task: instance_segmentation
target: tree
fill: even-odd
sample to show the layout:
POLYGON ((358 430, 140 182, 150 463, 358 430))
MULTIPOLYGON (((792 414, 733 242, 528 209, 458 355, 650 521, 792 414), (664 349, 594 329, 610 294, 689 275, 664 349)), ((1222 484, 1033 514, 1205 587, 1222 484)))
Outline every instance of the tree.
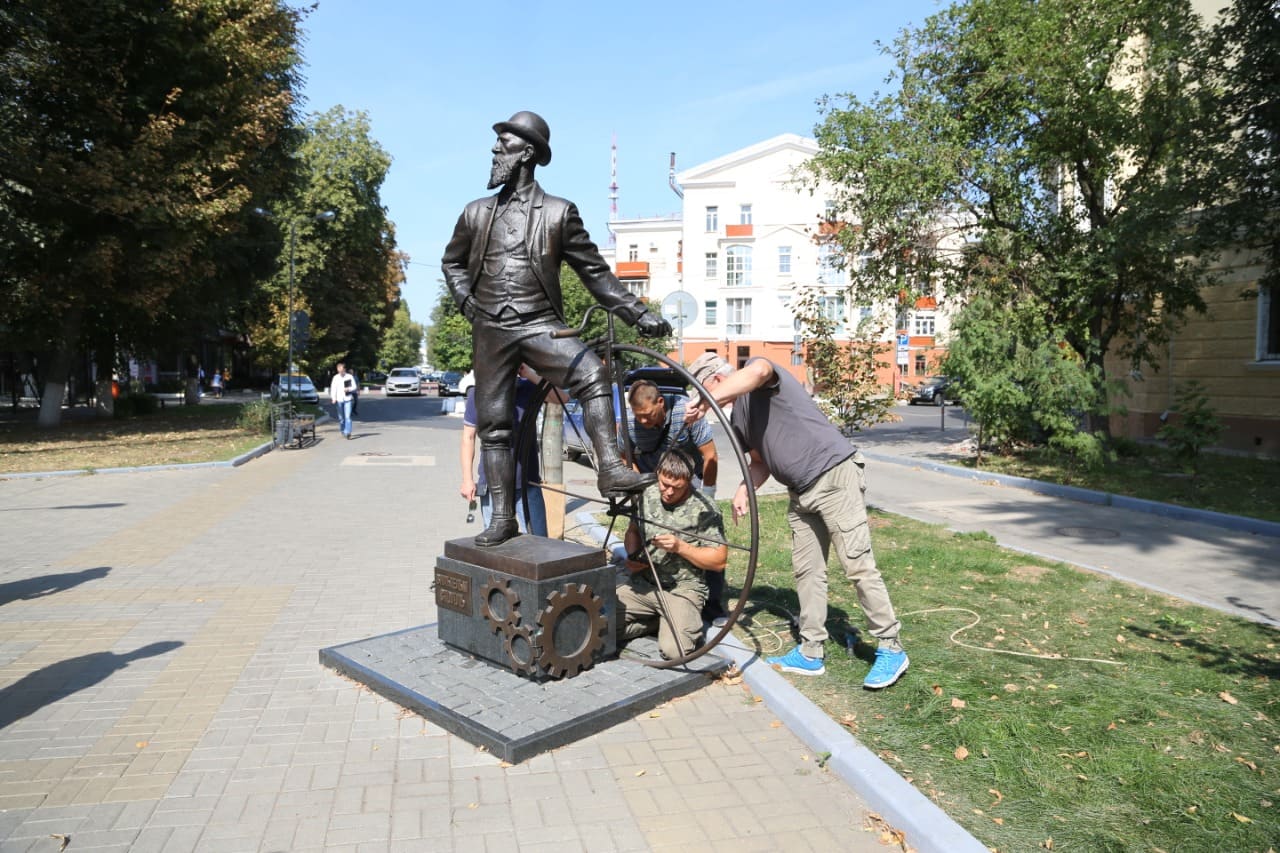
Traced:
POLYGON ((1221 156, 1214 162, 1214 182, 1230 189, 1231 194, 1222 206, 1209 211, 1208 221, 1227 240, 1240 240, 1243 245, 1262 251, 1267 265, 1261 284, 1271 287, 1272 299, 1280 299, 1280 90, 1280 15, 1273 0, 1235 0, 1216 26, 1199 63, 1222 96, 1219 115, 1226 137, 1221 156))
POLYGON ((427 331, 429 357, 432 365, 439 370, 464 371, 470 369, 472 362, 472 347, 471 324, 464 318, 449 291, 442 282, 436 304, 431 311, 431 324, 427 331))
POLYGON ((378 355, 378 366, 383 369, 387 369, 398 366, 416 365, 419 361, 423 335, 422 325, 412 321, 407 303, 402 302, 396 310, 393 323, 384 336, 378 355))
POLYGON ((888 365, 878 357, 883 345, 879 342, 883 331, 869 317, 848 341, 837 341, 838 322, 827 309, 820 292, 811 289, 794 301, 793 312, 805 327, 806 356, 814 386, 814 392, 829 419, 844 430, 857 430, 897 418, 892 412, 895 401, 892 387, 883 386, 877 379, 877 370, 888 365))
POLYGON ((260 292, 247 321, 260 358, 281 366, 287 358, 290 246, 290 227, 295 230, 293 306, 310 314, 311 343, 299 362, 307 368, 327 366, 344 359, 355 364, 374 364, 384 331, 392 325, 404 276, 405 255, 396 248, 395 231, 379 195, 392 157, 371 137, 368 116, 362 112, 350 113, 340 106, 310 117, 297 134, 296 182, 285 197, 270 205, 271 221, 276 224, 280 250, 277 271, 260 292), (331 222, 318 222, 315 216, 331 210, 336 215, 331 222))
POLYGON ((1096 434, 1078 429, 1080 416, 1092 408, 1097 389, 1085 363, 1059 342, 1063 336, 1047 326, 1043 317, 979 295, 959 313, 952 330, 942 368, 961 390, 967 414, 977 423, 977 461, 981 465, 983 451, 990 446, 1006 452, 1019 442, 1045 442, 1075 455, 1087 464, 1100 463, 1104 449, 1096 434))
POLYGON ((1098 405, 1088 413, 1092 431, 1107 432, 1106 356, 1114 351, 1136 366, 1152 363, 1188 312, 1205 310, 1200 293, 1218 245, 1208 230, 1196 228, 1190 213, 1219 199, 1221 188, 1204 179, 1222 137, 1209 90, 1185 59, 1196 55, 1203 36, 1186 0, 974 0, 932 16, 921 29, 904 32, 892 47, 898 91, 862 102, 856 98, 824 99, 812 174, 839 187, 835 201, 842 220, 853 224, 836 234, 847 254, 866 261, 850 272, 857 299, 906 298, 941 283, 945 299, 985 294, 997 303, 1040 318, 1085 366, 1096 384, 1098 405), (976 264, 995 274, 970 277, 976 264))
POLYGON ((73 349, 122 336, 145 340, 164 318, 173 294, 195 281, 214 278, 218 239, 244 229, 243 213, 256 193, 275 187, 278 175, 260 162, 278 146, 291 118, 297 74, 300 14, 278 0, 188 0, 158 5, 131 1, 103 4, 74 0, 10 0, 0 11, 0 277, 4 285, 0 319, 11 329, 23 329, 23 345, 56 353, 46 373, 40 424, 57 425, 73 349))

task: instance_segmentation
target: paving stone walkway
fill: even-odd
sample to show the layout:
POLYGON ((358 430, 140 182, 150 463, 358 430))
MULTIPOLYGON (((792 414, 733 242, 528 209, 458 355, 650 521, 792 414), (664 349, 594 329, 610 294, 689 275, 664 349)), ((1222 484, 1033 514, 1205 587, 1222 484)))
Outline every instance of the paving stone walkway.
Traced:
POLYGON ((319 427, 320 443, 304 450, 275 451, 242 467, 0 481, 0 517, 6 522, 0 572, 0 852, 67 851, 468 851, 749 850, 884 851, 877 832, 868 831, 867 805, 740 684, 717 683, 583 740, 511 766, 319 665, 318 649, 435 621, 429 574, 445 540, 470 533, 458 495, 457 430, 444 423, 430 399, 363 400, 354 440, 341 441, 333 424, 319 427))

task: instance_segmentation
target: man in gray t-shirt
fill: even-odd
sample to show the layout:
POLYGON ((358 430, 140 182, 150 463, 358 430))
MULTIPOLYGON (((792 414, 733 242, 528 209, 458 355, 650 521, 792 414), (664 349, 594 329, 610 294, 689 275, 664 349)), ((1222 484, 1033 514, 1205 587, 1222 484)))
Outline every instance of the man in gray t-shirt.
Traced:
MULTIPOLYGON (((771 475, 789 489, 788 519, 793 535, 793 568, 800 605, 800 645, 783 656, 767 659, 783 671, 806 675, 824 674, 824 645, 827 638, 827 557, 833 543, 847 578, 853 582, 860 605, 879 644, 874 664, 863 685, 877 690, 895 683, 907 669, 909 660, 899 641, 900 626, 872 551, 865 502, 865 461, 855 447, 823 416, 805 390, 790 374, 762 357, 751 358, 737 371, 714 353, 706 353, 691 364, 690 371, 720 406, 732 406, 729 422, 750 458, 750 483, 740 484, 732 502, 735 522, 749 507, 747 488, 758 489, 771 475)), ((691 422, 706 414, 707 402, 689 405, 685 419, 691 422)))

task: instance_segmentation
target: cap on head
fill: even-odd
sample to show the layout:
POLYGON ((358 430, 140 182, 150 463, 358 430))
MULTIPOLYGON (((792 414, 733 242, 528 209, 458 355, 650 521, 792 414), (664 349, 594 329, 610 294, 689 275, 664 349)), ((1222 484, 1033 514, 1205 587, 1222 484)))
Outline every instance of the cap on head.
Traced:
POLYGON ((690 366, 689 371, 698 382, 704 385, 709 378, 727 366, 727 362, 719 356, 712 352, 706 352, 693 362, 690 366))
POLYGON ((550 162, 552 154, 549 144, 550 132, 547 122, 539 115, 530 111, 518 111, 508 121, 496 123, 493 128, 496 133, 508 132, 516 135, 533 145, 537 156, 536 165, 545 166, 550 162))

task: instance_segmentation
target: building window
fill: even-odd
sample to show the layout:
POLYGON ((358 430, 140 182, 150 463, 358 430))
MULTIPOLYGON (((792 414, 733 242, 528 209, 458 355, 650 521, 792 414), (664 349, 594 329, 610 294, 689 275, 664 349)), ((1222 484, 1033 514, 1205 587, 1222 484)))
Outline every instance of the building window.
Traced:
POLYGON ((924 353, 917 353, 915 356, 915 375, 922 376, 926 374, 926 357, 924 353))
POLYGON ((823 219, 829 222, 834 222, 837 220, 838 212, 836 202, 829 199, 824 201, 824 208, 823 219))
POLYGON ((638 261, 638 244, 630 244, 628 248, 628 261, 633 262, 638 261))
POLYGON ((717 323, 717 300, 707 300, 704 304, 705 325, 714 327, 717 323))
POLYGON ((827 286, 845 286, 848 282, 838 245, 832 242, 824 242, 818 246, 818 283, 827 286))
POLYGON ((709 252, 705 254, 705 276, 709 279, 715 279, 718 273, 717 264, 717 253, 713 252, 709 252))
POLYGON ((622 281, 630 293, 639 298, 647 298, 648 294, 648 279, 627 279, 622 281))
POLYGON ((726 302, 726 334, 749 335, 751 332, 751 306, 752 300, 748 298, 728 298, 726 302))
POLYGON ((846 304, 844 294, 831 296, 823 296, 819 298, 819 308, 824 318, 834 324, 832 334, 837 335, 845 334, 846 310, 846 304))
POLYGON ((779 274, 791 274, 791 246, 780 246, 778 249, 778 270, 779 274))
POLYGON ((752 267, 751 258, 751 246, 736 245, 728 247, 726 251, 726 285, 730 287, 743 286, 748 286, 752 285, 751 274, 752 267))
POLYGON ((914 336, 924 336, 931 337, 935 335, 935 316, 931 313, 925 314, 917 314, 912 317, 912 329, 911 334, 914 336))
POLYGON ((744 225, 752 225, 752 204, 742 204, 740 207, 740 211, 739 224, 744 225))
POLYGON ((1259 303, 1257 361, 1280 361, 1280 295, 1276 286, 1260 287, 1259 303))
POLYGON ((714 232, 718 230, 718 206, 707 206, 705 209, 706 216, 705 220, 706 224, 705 230, 709 232, 714 232))

